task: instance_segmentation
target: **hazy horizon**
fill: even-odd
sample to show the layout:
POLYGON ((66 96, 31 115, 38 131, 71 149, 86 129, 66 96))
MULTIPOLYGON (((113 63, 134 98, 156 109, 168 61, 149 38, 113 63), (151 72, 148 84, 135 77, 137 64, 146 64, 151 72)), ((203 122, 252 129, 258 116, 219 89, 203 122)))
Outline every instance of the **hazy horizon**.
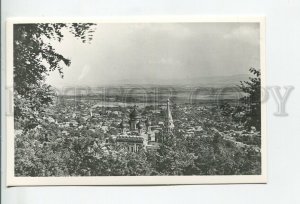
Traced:
POLYGON ((60 53, 71 60, 71 66, 64 68, 64 79, 61 79, 57 71, 50 73, 47 79, 47 83, 57 87, 69 85, 78 85, 97 86, 113 84, 185 84, 201 83, 197 80, 203 79, 203 83, 218 83, 218 79, 210 81, 209 78, 231 79, 240 75, 242 78, 249 75, 248 71, 250 67, 259 68, 260 57, 259 48, 259 23, 253 23, 136 23, 107 23, 105 24, 98 24, 92 40, 90 44, 84 44, 67 32, 64 33, 65 38, 61 43, 53 42, 53 47, 60 53))

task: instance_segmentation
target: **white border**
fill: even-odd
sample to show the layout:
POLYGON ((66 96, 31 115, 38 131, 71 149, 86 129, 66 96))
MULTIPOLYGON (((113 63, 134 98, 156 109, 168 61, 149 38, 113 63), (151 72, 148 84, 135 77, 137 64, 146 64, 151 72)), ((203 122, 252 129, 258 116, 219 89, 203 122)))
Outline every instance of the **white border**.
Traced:
MULTIPOLYGON (((110 176, 88 177, 14 177, 14 123, 13 116, 6 114, 7 140, 7 186, 21 186, 44 185, 159 185, 182 184, 214 184, 237 183, 267 183, 267 171, 266 164, 267 160, 266 137, 266 103, 262 103, 261 126, 261 175, 250 175, 214 176, 110 176)), ((102 17, 101 19, 83 18, 16 18, 8 19, 7 24, 7 53, 6 86, 6 91, 10 90, 11 92, 13 85, 13 24, 20 23, 60 23, 58 22, 71 23, 75 22, 82 23, 87 22, 98 23, 160 23, 201 22, 205 23, 216 22, 255 22, 260 23, 260 50, 261 86, 266 88, 265 31, 265 17, 249 17, 227 16, 210 17, 188 16, 165 16, 161 17, 157 16, 140 17, 102 17)))

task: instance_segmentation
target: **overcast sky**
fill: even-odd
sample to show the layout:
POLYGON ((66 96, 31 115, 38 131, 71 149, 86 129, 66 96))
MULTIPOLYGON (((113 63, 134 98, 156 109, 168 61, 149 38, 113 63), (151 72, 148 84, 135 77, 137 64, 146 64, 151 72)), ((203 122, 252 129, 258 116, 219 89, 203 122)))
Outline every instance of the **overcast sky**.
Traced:
POLYGON ((176 80, 194 80, 201 77, 224 76, 242 74, 248 74, 248 69, 251 67, 259 68, 259 24, 253 23, 183 23, 121 24, 98 24, 92 40, 90 44, 85 44, 68 33, 65 33, 65 39, 60 43, 53 43, 56 50, 71 60, 71 66, 64 69, 64 79, 60 78, 57 71, 51 73, 47 80, 47 82, 55 86, 72 85, 108 85, 112 83, 130 83, 135 84, 144 83, 159 84, 163 81, 172 81, 176 84, 176 80))

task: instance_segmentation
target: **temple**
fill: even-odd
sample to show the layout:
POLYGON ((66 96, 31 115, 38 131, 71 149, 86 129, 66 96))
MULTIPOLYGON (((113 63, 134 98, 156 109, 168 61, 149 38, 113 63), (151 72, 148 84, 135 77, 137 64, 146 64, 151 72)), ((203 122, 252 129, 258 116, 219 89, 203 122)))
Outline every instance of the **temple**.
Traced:
POLYGON ((137 152, 142 149, 148 151, 155 150, 159 148, 159 144, 162 140, 160 137, 164 132, 171 133, 175 127, 174 125, 170 107, 170 102, 168 98, 167 102, 165 122, 163 125, 163 129, 157 125, 153 125, 149 118, 143 121, 141 116, 137 109, 136 105, 132 111, 129 115, 129 119, 128 124, 124 122, 124 118, 119 125, 119 134, 115 138, 116 144, 121 144, 128 150, 132 152, 137 152))

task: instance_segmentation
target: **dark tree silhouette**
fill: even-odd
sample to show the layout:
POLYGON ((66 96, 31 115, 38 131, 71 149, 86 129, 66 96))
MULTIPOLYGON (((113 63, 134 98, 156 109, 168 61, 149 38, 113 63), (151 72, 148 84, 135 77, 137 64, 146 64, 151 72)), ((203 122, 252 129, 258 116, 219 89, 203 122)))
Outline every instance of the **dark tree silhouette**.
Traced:
POLYGON ((249 78, 249 81, 245 81, 241 82, 241 85, 239 86, 244 93, 247 95, 242 98, 243 103, 246 105, 245 114, 243 118, 243 119, 247 128, 251 128, 251 126, 254 126, 257 130, 261 130, 261 83, 260 74, 261 76, 260 70, 258 70, 254 68, 250 68, 249 70, 254 76, 249 78))
POLYGON ((13 63, 14 71, 14 113, 15 119, 28 117, 27 112, 39 112, 43 105, 47 105, 52 102, 53 91, 50 86, 45 84, 45 77, 52 71, 57 70, 63 78, 63 67, 70 66, 71 62, 69 59, 57 52, 51 44, 54 41, 62 41, 64 37, 64 30, 67 30, 72 33, 75 37, 80 39, 83 43, 90 42, 95 29, 94 24, 88 23, 74 23, 70 24, 60 23, 46 23, 42 24, 14 24, 14 40, 13 44, 14 52, 14 59, 13 63))

